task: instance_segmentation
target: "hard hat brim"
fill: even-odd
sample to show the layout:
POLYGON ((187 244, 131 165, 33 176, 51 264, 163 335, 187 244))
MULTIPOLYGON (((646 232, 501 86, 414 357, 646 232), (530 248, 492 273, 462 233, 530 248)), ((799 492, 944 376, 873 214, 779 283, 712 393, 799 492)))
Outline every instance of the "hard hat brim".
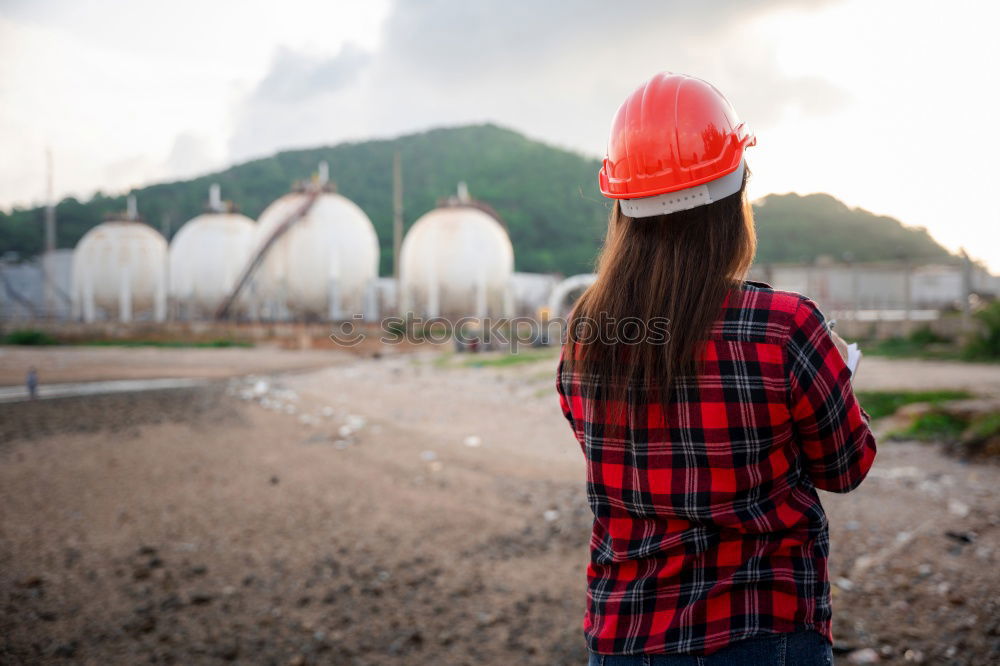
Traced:
POLYGON ((709 182, 680 190, 647 197, 619 199, 619 203, 622 213, 633 218, 647 218, 687 210, 714 202, 739 192, 742 187, 745 170, 745 161, 741 160, 733 171, 709 182))

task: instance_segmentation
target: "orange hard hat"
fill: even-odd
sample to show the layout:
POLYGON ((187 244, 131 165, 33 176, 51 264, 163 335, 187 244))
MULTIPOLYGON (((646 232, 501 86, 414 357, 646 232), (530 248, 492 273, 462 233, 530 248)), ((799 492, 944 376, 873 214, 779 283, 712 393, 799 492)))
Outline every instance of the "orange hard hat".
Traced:
POLYGON ((599 174, 600 190, 604 196, 620 200, 623 212, 634 217, 645 217, 677 211, 705 204, 736 193, 742 187, 744 149, 756 143, 754 135, 739 119, 731 104, 714 86, 698 78, 675 73, 659 73, 638 87, 619 108, 614 118, 606 156, 599 174))

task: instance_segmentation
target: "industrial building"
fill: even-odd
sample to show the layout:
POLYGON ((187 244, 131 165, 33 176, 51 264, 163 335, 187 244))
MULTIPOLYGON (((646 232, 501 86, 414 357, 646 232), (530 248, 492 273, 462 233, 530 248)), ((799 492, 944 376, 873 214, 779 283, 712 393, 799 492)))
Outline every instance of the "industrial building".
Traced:
POLYGON ((904 318, 906 311, 919 317, 929 317, 940 310, 962 310, 971 298, 996 298, 1000 293, 1000 279, 971 261, 958 261, 946 264, 868 263, 846 263, 821 259, 811 264, 758 264, 753 267, 750 277, 771 284, 774 288, 798 292, 809 296, 828 312, 853 313, 853 317, 872 320, 904 318))
MULTIPOLYGON (((751 268, 750 279, 764 282, 776 289, 800 293, 815 301, 828 318, 836 319, 854 335, 871 334, 870 324, 890 324, 881 334, 898 334, 906 332, 899 325, 937 322, 944 312, 967 312, 978 301, 1000 299, 1000 278, 968 260, 947 264, 865 263, 840 263, 822 259, 812 264, 756 264, 751 268)), ((548 296, 547 311, 551 317, 566 317, 578 297, 597 277, 593 274, 580 274, 568 278, 554 285, 548 296)), ((940 333, 956 333, 957 329, 943 327, 940 333)))
POLYGON ((15 256, 8 256, 0 259, 0 321, 66 320, 71 316, 72 306, 70 295, 73 249, 59 249, 22 262, 15 256))

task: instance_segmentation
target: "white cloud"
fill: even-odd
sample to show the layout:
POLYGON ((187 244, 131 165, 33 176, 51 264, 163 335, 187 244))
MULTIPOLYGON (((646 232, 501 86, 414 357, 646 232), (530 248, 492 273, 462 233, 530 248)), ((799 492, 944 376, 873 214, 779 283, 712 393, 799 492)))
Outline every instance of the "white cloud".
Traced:
POLYGON ((370 61, 372 55, 362 50, 352 43, 347 43, 333 58, 327 58, 310 56, 284 48, 279 48, 270 70, 255 90, 254 96, 261 99, 283 102, 296 103, 314 95, 332 93, 344 88, 356 82, 361 71, 370 61))
POLYGON ((97 189, 116 191, 154 179, 182 177, 228 160, 223 149, 234 128, 234 106, 266 73, 275 50, 285 44, 327 55, 336 53, 348 39, 363 49, 376 48, 385 2, 378 0, 347 5, 289 0, 278 5, 225 0, 210 3, 182 0, 165 4, 140 0, 110 0, 99 5, 72 2, 6 3, 0 6, 0 144, 4 149, 4 160, 0 161, 0 206, 39 202, 44 194, 44 150, 51 145, 55 157, 57 194, 87 196, 97 189), (191 136, 202 138, 202 156, 194 156, 191 136))
POLYGON ((178 135, 168 156, 163 164, 165 175, 176 178, 192 177, 209 172, 216 168, 223 166, 224 162, 219 150, 218 142, 207 136, 191 131, 185 131, 178 135))
POLYGON ((849 1, 806 16, 772 16, 760 27, 766 38, 779 46, 777 54, 782 70, 792 77, 821 72, 832 84, 851 91, 852 102, 823 119, 791 117, 764 132, 755 153, 755 191, 830 192, 847 203, 927 228, 936 239, 954 251, 962 246, 1000 272, 1000 218, 991 196, 996 187, 996 155, 1000 154, 1000 134, 990 129, 1000 97, 993 70, 1000 59, 1000 45, 993 34, 1000 16, 1000 7, 966 0, 951 1, 945 11, 939 3, 849 1))
POLYGON ((386 20, 379 50, 368 54, 349 49, 323 60, 292 50, 279 51, 268 74, 240 105, 232 145, 235 158, 265 154, 282 147, 332 142, 348 138, 392 135, 434 126, 491 120, 593 155, 603 151, 606 128, 620 100, 647 75, 667 68, 702 75, 726 89, 758 125, 779 121, 784 108, 820 115, 846 103, 847 93, 815 76, 785 76, 779 67, 774 46, 756 39, 746 29, 757 17, 779 8, 821 4, 776 0, 703 4, 645 1, 616 6, 594 0, 574 4, 571 12, 559 3, 511 3, 494 0, 472 3, 437 0, 396 3, 386 20))

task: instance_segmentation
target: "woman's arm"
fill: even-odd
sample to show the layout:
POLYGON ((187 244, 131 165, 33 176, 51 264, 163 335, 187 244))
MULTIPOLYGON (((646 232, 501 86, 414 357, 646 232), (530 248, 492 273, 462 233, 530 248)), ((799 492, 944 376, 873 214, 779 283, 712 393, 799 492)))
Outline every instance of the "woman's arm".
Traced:
POLYGON ((858 486, 868 473, 876 454, 876 442, 869 426, 869 418, 856 399, 851 384, 851 373, 837 348, 820 312, 811 300, 802 298, 794 315, 785 350, 785 362, 789 385, 789 407, 808 476, 817 488, 833 492, 848 492, 858 486))
POLYGON ((566 349, 564 345, 561 351, 556 374, 556 386, 560 407, 564 416, 570 424, 575 430, 575 426, 572 415, 566 390, 563 379, 566 349))

